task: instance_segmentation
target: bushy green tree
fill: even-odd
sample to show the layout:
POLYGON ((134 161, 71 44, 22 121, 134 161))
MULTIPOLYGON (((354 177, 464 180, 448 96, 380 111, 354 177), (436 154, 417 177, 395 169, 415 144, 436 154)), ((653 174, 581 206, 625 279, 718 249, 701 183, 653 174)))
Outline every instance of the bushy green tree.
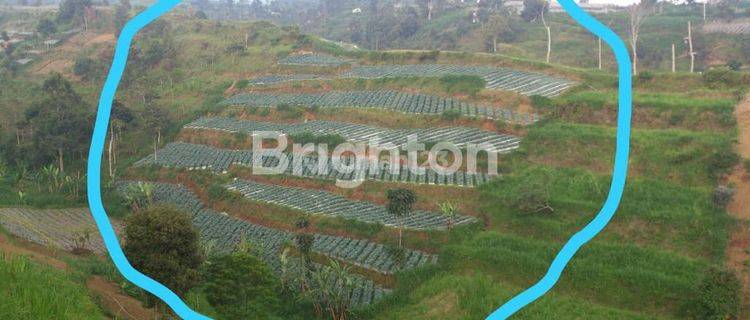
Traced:
POLYGON ((64 158, 66 154, 80 154, 87 150, 91 132, 92 115, 83 99, 76 93, 70 82, 58 74, 54 74, 45 80, 42 89, 43 98, 29 107, 26 111, 24 124, 33 131, 33 151, 36 158, 45 163, 35 163, 38 165, 47 163, 44 159, 57 158, 60 171, 64 173, 64 158))
POLYGON ((190 217, 186 214, 171 207, 156 205, 129 216, 125 220, 124 240, 125 244, 123 249, 129 260, 135 268, 165 285, 179 295, 183 295, 199 283, 199 274, 198 269, 203 262, 199 241, 199 234, 193 227, 190 217))
POLYGON ((226 319, 266 319, 275 318, 274 311, 280 306, 280 284, 264 263, 258 258, 245 251, 241 251, 233 254, 221 256, 211 259, 206 271, 205 291, 208 302, 226 319))
POLYGON ((412 190, 400 188, 401 189, 392 189, 387 191, 387 196, 388 202, 387 207, 387 211, 398 218, 400 226, 399 227, 399 238, 398 243, 400 248, 402 246, 403 230, 403 219, 412 213, 413 207, 417 200, 417 196, 412 190))
POLYGON ((48 36, 56 32, 56 25, 50 19, 44 18, 37 23, 37 32, 44 36, 48 36))
POLYGON ((60 2, 59 9, 57 15, 57 21, 60 23, 72 23, 77 25, 86 24, 86 10, 93 6, 91 0, 64 0, 60 2))

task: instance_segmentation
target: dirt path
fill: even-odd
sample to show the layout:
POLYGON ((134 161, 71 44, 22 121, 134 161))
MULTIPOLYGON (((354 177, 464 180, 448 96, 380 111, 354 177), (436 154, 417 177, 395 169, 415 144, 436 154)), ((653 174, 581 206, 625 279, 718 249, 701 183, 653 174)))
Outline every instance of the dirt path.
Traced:
MULTIPOLYGON (((144 307, 139 300, 127 295, 123 294, 117 285, 99 276, 93 276, 86 281, 86 285, 89 291, 100 297, 102 305, 105 308, 118 319, 139 320, 146 320, 157 319, 155 311, 144 307)), ((52 267, 67 271, 71 269, 67 263, 57 258, 54 252, 44 247, 29 243, 16 244, 11 242, 4 236, 0 234, 0 252, 12 255, 25 256, 34 261, 52 266, 52 267)))
MULTIPOLYGON (((750 260, 750 175, 743 166, 739 165, 729 178, 729 183, 735 187, 735 193, 732 203, 728 206, 728 210, 732 216, 740 221, 731 236, 726 254, 727 260, 727 266, 735 270, 743 285, 743 310, 745 315, 750 314, 750 268, 744 264, 750 260)), ((743 160, 750 159, 750 93, 746 98, 736 106, 735 113, 739 133, 737 151, 743 160)))

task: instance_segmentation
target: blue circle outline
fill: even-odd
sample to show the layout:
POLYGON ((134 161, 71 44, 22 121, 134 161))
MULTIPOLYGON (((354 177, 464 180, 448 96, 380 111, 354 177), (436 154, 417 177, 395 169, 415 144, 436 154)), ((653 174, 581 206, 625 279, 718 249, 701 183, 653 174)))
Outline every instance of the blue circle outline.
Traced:
MULTIPOLYGON (((138 31, 179 4, 181 0, 160 0, 127 22, 123 28, 117 42, 112 64, 101 92, 97 112, 88 159, 87 174, 87 193, 90 210, 109 254, 118 271, 130 282, 154 295, 163 301, 182 319, 210 319, 187 306, 175 293, 160 283, 136 270, 129 262, 124 254, 104 208, 101 197, 101 163, 110 117, 112 103, 119 83, 124 72, 131 43, 138 31)), ((630 144, 632 99, 632 82, 631 61, 625 44, 615 33, 585 12, 571 0, 558 0, 569 15, 588 30, 604 40, 612 49, 615 55, 619 70, 618 119, 615 156, 612 179, 608 196, 601 210, 591 222, 569 239, 552 262, 547 272, 541 280, 504 304, 485 319, 490 320, 506 319, 550 290, 558 280, 565 267, 579 249, 599 233, 613 217, 621 200, 626 180, 630 144)))

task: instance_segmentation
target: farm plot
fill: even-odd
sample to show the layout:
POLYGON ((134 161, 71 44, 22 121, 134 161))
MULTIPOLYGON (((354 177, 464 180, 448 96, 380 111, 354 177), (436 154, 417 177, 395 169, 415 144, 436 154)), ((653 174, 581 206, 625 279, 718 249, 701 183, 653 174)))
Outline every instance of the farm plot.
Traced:
POLYGON ((252 135, 257 131, 275 131, 290 135, 309 133, 315 135, 339 135, 351 142, 359 142, 366 143, 376 138, 379 145, 406 146, 410 136, 416 137, 416 141, 427 144, 438 143, 450 143, 461 149, 474 145, 488 152, 494 152, 499 154, 508 153, 520 146, 520 138, 510 135, 495 133, 473 128, 461 127, 449 127, 414 129, 389 129, 357 124, 329 121, 309 121, 304 123, 290 124, 284 124, 219 117, 202 117, 184 126, 190 129, 215 130, 252 135))
POLYGON ((744 21, 729 22, 719 21, 714 21, 703 24, 703 32, 707 34, 714 33, 739 34, 750 34, 750 21, 744 21))
MULTIPOLYGON (((64 209, 39 209, 17 208, 1 208, 0 213, 0 225, 8 232, 16 236, 41 245, 70 251, 78 247, 100 253, 105 253, 106 251, 90 212, 86 208, 64 209), (88 233, 89 241, 76 244, 76 238, 85 237, 88 233)), ((116 231, 121 230, 119 223, 112 221, 116 231)))
POLYGON ((328 55, 313 53, 309 53, 307 54, 301 54, 291 55, 278 61, 278 64, 285 65, 315 66, 333 67, 337 67, 351 62, 351 60, 342 59, 340 58, 328 55))
POLYGON ((549 97, 554 97, 576 84, 575 82, 567 79, 542 74, 519 71, 503 68, 480 66, 446 65, 435 64, 417 64, 413 65, 389 65, 367 66, 356 66, 340 76, 347 78, 363 78, 367 79, 397 77, 440 77, 450 75, 463 75, 478 76, 484 79, 486 83, 485 88, 511 91, 526 95, 537 95, 549 97))
MULTIPOLYGON (((264 184, 243 180, 237 180, 227 186, 229 190, 238 192, 250 200, 275 204, 300 210, 312 214, 319 214, 339 217, 371 223, 377 223, 392 227, 398 227, 402 224, 404 228, 418 230, 444 230, 449 222, 447 218, 439 214, 420 210, 416 211, 401 221, 389 213, 385 207, 366 202, 354 201, 341 196, 324 191, 264 184)), ((452 224, 458 225, 477 221, 472 217, 459 215, 454 218, 452 224)))
POLYGON ((418 172, 414 172, 403 166, 391 167, 387 161, 375 164, 368 162, 358 163, 350 158, 346 158, 338 167, 328 158, 321 158, 296 154, 282 153, 281 158, 271 153, 254 155, 252 150, 226 150, 203 145, 178 142, 174 142, 157 151, 155 155, 150 155, 136 162, 134 166, 144 166, 153 165, 192 170, 212 170, 217 173, 226 172, 231 165, 239 165, 251 167, 273 168, 282 163, 287 165, 282 174, 327 180, 360 181, 371 180, 389 182, 439 185, 463 187, 473 187, 490 181, 494 176, 484 173, 472 173, 461 171, 450 173, 444 173, 428 168, 418 172))
MULTIPOLYGON (((154 186, 152 194, 153 201, 171 204, 189 211, 193 216, 193 222, 200 231, 203 240, 213 244, 213 249, 222 252, 229 252, 235 249, 242 239, 262 247, 263 252, 273 257, 278 257, 284 244, 292 241, 294 234, 286 231, 266 227, 233 218, 204 207, 199 199, 188 189, 182 185, 148 182, 154 186)), ((360 240, 343 237, 316 234, 313 246, 313 251, 326 256, 340 259, 348 263, 385 274, 391 274, 396 271, 416 268, 437 261, 437 256, 414 250, 407 250, 404 264, 399 266, 389 254, 385 246, 364 240, 360 240)), ((128 186, 135 182, 124 182, 119 185, 121 192, 128 192, 128 186)))
POLYGON ((330 77, 322 75, 306 74, 294 74, 290 75, 270 75, 257 77, 252 79, 248 80, 248 85, 258 85, 256 86, 271 85, 285 82, 296 81, 321 80, 331 79, 330 77))
MULTIPOLYGON (((287 232, 252 224, 202 207, 201 203, 190 190, 180 185, 148 182, 154 187, 153 194, 153 201, 159 203, 167 203, 184 209, 191 213, 194 225, 198 228, 202 239, 211 252, 228 253, 236 249, 239 244, 244 241, 251 243, 253 248, 277 276, 285 275, 294 278, 293 274, 303 271, 300 259, 285 256, 282 258, 284 245, 292 240, 292 234, 287 232), (196 202, 200 206, 195 206, 196 202)), ((390 291, 377 285, 370 280, 359 276, 353 276, 354 283, 349 294, 355 307, 369 304, 378 300, 390 291)), ((121 182, 118 186, 119 192, 128 192, 129 188, 137 182, 121 182)), ((318 247, 326 243, 325 239, 316 235, 315 242, 318 247)), ((325 266, 316 264, 316 268, 328 268, 325 266)))
POLYGON ((304 94, 280 93, 252 93, 236 95, 223 102, 224 105, 239 105, 253 107, 268 107, 282 105, 296 105, 309 107, 332 108, 348 107, 353 108, 377 108, 391 110, 409 114, 422 114, 439 115, 448 110, 455 110, 465 117, 490 119, 525 125, 531 124, 539 120, 539 115, 520 113, 507 109, 472 104, 464 102, 458 99, 422 94, 417 94, 395 91, 335 91, 322 93, 304 94))

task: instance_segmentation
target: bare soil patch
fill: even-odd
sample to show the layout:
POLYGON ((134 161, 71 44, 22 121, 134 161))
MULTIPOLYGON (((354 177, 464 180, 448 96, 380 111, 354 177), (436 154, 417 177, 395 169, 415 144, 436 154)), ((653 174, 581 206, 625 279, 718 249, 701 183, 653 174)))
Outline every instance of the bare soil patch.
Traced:
MULTIPOLYGON (((728 208, 729 213, 739 221, 730 238, 730 242, 727 248, 726 257, 727 266, 733 269, 742 282, 743 300, 743 314, 747 315, 750 304, 750 173, 746 172, 744 166, 739 165, 729 178, 729 182, 735 189, 734 197, 728 208)), ((750 93, 746 98, 736 106, 735 115, 737 122, 739 136, 736 148, 743 160, 750 159, 750 93)))

